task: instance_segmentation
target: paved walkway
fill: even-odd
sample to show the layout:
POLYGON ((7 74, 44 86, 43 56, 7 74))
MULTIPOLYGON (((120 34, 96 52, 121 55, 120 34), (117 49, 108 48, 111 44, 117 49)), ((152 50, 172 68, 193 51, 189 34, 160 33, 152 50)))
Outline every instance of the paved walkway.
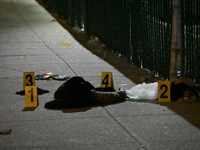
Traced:
POLYGON ((200 149, 200 104, 158 103, 154 101, 141 101, 133 100, 122 103, 100 107, 67 110, 63 111, 59 110, 48 110, 44 108, 44 104, 49 101, 53 100, 53 95, 55 91, 64 81, 57 81, 53 80, 47 81, 36 81, 37 86, 51 92, 39 96, 39 106, 33 111, 23 111, 25 104, 24 96, 16 95, 14 92, 22 90, 23 78, 23 72, 34 71, 36 75, 51 72, 70 77, 78 75, 82 77, 97 87, 100 83, 101 72, 112 72, 113 74, 115 88, 117 89, 120 84, 128 84, 127 88, 133 87, 134 83, 108 63, 93 54, 81 45, 44 9, 35 0, 0 0, 0 101, 0 131, 6 131, 2 129, 12 129, 11 133, 7 135, 0 135, 0 149, 37 149, 90 150, 94 149, 99 150, 115 150, 146 149, 150 150, 161 149, 171 149, 175 150, 179 149, 183 149, 187 150, 192 149, 200 149), (63 46, 60 42, 70 42, 71 46, 63 46))

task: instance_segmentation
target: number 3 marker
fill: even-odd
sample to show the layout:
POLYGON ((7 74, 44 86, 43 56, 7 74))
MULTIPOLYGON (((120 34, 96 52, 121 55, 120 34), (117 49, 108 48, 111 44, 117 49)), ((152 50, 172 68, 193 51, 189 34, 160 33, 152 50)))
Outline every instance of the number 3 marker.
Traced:
POLYGON ((23 80, 24 78, 23 87, 24 91, 25 90, 25 86, 34 86, 35 84, 35 77, 34 72, 24 72, 24 75, 23 80))
POLYGON ((170 92, 170 88, 171 82, 169 81, 159 81, 158 84, 158 101, 161 102, 170 102, 171 95, 170 92))

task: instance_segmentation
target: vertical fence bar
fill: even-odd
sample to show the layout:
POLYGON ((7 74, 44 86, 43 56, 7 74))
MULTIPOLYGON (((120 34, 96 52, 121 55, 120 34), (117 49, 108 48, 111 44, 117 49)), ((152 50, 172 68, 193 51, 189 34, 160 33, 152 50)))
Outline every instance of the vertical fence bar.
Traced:
POLYGON ((172 33, 171 50, 170 67, 170 79, 171 81, 175 80, 177 76, 177 72, 180 67, 180 53, 181 49, 180 40, 180 25, 181 21, 180 10, 180 0, 173 0, 172 3, 172 33))
POLYGON ((195 17, 196 23, 196 50, 197 48, 196 53, 197 66, 196 69, 197 69, 196 72, 196 82, 200 89, 200 70, 199 72, 200 64, 200 1, 198 0, 196 0, 196 19, 195 17))
POLYGON ((130 26, 131 34, 131 53, 130 57, 131 63, 132 63, 138 67, 141 67, 141 52, 142 48, 141 45, 143 36, 141 35, 143 34, 142 31, 143 30, 141 16, 142 18, 141 7, 141 1, 137 0, 133 0, 131 6, 131 28, 130 26))

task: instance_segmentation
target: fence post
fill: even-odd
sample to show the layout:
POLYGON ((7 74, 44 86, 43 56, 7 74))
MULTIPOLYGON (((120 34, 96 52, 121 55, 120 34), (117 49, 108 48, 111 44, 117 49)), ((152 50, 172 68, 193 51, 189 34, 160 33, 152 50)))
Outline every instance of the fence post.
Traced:
POLYGON ((171 49, 170 67, 170 81, 174 81, 177 77, 177 73, 181 66, 180 67, 181 63, 181 13, 180 0, 172 0, 172 32, 171 49))

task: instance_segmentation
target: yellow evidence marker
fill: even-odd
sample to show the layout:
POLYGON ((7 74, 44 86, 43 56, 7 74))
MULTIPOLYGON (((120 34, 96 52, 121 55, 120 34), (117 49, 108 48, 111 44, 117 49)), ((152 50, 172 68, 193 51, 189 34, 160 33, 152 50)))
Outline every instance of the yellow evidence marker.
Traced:
POLYGON ((114 88, 114 86, 112 72, 102 72, 101 80, 100 87, 105 88, 106 87, 110 87, 114 88))
POLYGON ((23 88, 25 91, 25 86, 35 86, 35 76, 34 72, 24 72, 23 83, 23 88))
POLYGON ((171 100, 170 101, 171 97, 171 91, 170 93, 171 86, 171 82, 169 81, 158 81, 158 101, 161 102, 170 102, 171 100))
POLYGON ((25 106, 26 108, 33 107, 38 107, 39 104, 38 99, 37 86, 25 86, 25 106))

